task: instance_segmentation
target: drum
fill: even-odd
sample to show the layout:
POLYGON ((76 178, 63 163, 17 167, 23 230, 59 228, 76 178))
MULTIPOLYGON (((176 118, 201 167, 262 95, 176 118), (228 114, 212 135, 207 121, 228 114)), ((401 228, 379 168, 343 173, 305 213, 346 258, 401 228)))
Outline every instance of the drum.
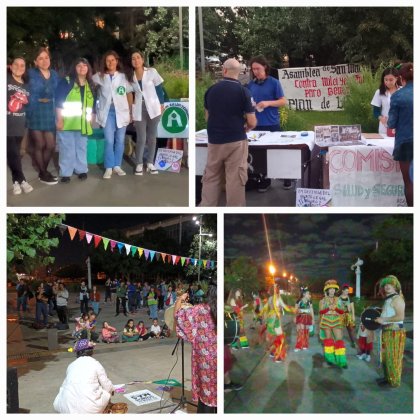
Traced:
MULTIPOLYGON (((170 331, 174 331, 175 327, 174 313, 174 309, 175 305, 172 305, 165 310, 164 317, 165 324, 167 325, 170 331)), ((190 307, 194 306, 193 305, 186 303, 185 303, 180 306, 183 308, 190 307)))
POLYGON ((224 319, 224 344, 226 345, 230 345, 234 343, 237 338, 239 338, 239 333, 240 327, 239 322, 235 314, 229 312, 225 312, 224 319))
POLYGON ((373 331, 379 329, 382 325, 376 322, 375 323, 375 319, 380 317, 381 313, 379 309, 371 307, 372 308, 368 308, 362 312, 361 317, 361 321, 364 327, 369 330, 373 331))

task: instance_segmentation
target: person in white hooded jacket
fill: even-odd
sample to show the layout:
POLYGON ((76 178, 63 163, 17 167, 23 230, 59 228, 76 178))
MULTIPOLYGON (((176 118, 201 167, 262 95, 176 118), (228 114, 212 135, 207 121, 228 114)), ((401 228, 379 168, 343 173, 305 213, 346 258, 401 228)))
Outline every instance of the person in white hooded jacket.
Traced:
POLYGON ((77 342, 74 348, 78 358, 68 366, 66 373, 66 377, 60 388, 59 392, 55 399, 53 404, 55 411, 59 413, 76 414, 99 414, 104 412, 114 392, 114 388, 112 383, 109 379, 102 365, 92 357, 93 351, 95 344, 86 339, 82 339, 77 342))
POLYGON ((105 179, 110 179, 113 172, 120 176, 126 175, 121 166, 123 156, 126 128, 131 121, 132 93, 132 88, 126 77, 125 73, 121 72, 120 60, 118 54, 112 50, 104 54, 103 63, 103 67, 101 72, 95 74, 92 78, 97 87, 97 101, 96 118, 97 122, 104 130, 104 134, 106 143, 105 148, 104 162, 105 170, 103 177, 105 179))

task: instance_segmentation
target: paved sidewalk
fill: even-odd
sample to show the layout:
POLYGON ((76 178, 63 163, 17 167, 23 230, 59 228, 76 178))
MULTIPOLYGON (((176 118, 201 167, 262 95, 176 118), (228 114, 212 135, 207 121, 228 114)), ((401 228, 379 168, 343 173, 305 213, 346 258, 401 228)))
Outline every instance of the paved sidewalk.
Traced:
POLYGON ((376 342, 371 362, 367 363, 356 358, 356 349, 351 347, 348 338, 347 331, 344 332, 348 361, 348 369, 341 369, 327 366, 323 358, 323 350, 316 336, 310 338, 310 347, 308 351, 293 352, 296 339, 295 326, 287 314, 284 321, 288 347, 286 362, 277 364, 272 361, 258 342, 258 329, 249 329, 252 321, 250 317, 246 319, 247 332, 250 343, 250 349, 233 352, 236 359, 231 375, 233 381, 244 384, 243 390, 237 392, 225 393, 225 413, 413 413, 413 327, 412 318, 408 318, 406 323, 407 335, 403 366, 402 383, 399 388, 381 388, 377 386, 376 379, 383 375, 378 363, 376 342))
MULTIPOLYGON (((10 170, 7 170, 7 205, 11 207, 64 206, 68 207, 77 206, 83 207, 90 206, 116 206, 167 207, 188 206, 189 196, 188 190, 189 180, 189 170, 183 167, 180 173, 159 172, 156 176, 145 173, 141 176, 135 176, 133 162, 123 159, 122 168, 127 174, 126 176, 119 176, 115 174, 108 180, 102 179, 103 169, 97 165, 89 165, 89 171, 87 180, 81 181, 74 174, 69 184, 45 185, 38 180, 38 174, 32 166, 29 156, 25 155, 22 160, 23 170, 28 182, 33 186, 34 190, 28 194, 12 195, 12 182, 10 170)), ((50 171, 54 174, 58 174, 52 163, 50 163, 50 171)))
MULTIPOLYGON (((75 344, 70 334, 74 325, 73 318, 79 314, 79 306, 76 302, 76 295, 72 293, 69 300, 69 310, 71 318, 70 331, 59 331, 59 351, 48 351, 48 329, 34 330, 31 326, 34 316, 34 298, 30 304, 30 311, 18 320, 15 308, 15 292, 9 292, 7 298, 8 313, 7 332, 7 365, 17 367, 19 382, 19 405, 22 412, 39 413, 55 413, 52 404, 64 379, 67 366, 76 358, 75 354, 66 350, 75 344)), ((159 385, 150 382, 170 378, 181 382, 181 346, 179 346, 173 357, 171 354, 177 341, 176 335, 166 339, 150 339, 144 342, 108 344, 97 343, 94 356, 104 367, 113 385, 139 381, 143 382, 126 386, 126 393, 147 389, 164 398, 161 402, 137 407, 121 394, 117 393, 112 397, 112 402, 127 402, 129 408, 128 413, 145 413, 150 411, 168 413, 174 409, 178 401, 174 400, 181 395, 181 387, 173 387, 170 392, 159 391, 159 385)), ((115 316, 115 303, 101 303, 101 312, 97 318, 99 332, 103 321, 107 321, 120 332, 129 318, 133 318, 137 322, 142 319, 149 327, 151 323, 145 309, 141 309, 137 314, 126 317, 122 314, 115 316)), ((185 342, 185 387, 187 400, 191 402, 191 346, 185 342)), ((164 311, 159 313, 159 324, 163 324, 164 311)), ((188 412, 195 412, 195 407, 188 406, 188 412)), ((55 323, 58 318, 52 317, 48 320, 55 323)))

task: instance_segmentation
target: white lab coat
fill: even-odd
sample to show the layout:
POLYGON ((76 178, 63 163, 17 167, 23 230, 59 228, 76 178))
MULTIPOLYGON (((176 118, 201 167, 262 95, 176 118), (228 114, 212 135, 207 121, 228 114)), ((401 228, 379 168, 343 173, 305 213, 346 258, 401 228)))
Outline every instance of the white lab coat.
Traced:
POLYGON ((78 358, 68 366, 65 379, 53 404, 56 412, 61 413, 79 414, 82 413, 102 413, 110 400, 113 389, 113 384, 108 378, 102 365, 92 357, 88 356, 83 356, 78 358))
POLYGON ((131 86, 134 92, 135 97, 132 109, 133 121, 142 121, 142 105, 144 101, 150 118, 152 119, 160 115, 161 115, 161 105, 158 98, 155 87, 163 83, 163 79, 159 74, 155 68, 144 68, 144 71, 142 81, 142 90, 134 72, 134 82, 131 82, 131 86))
MULTIPOLYGON (((381 95, 379 89, 378 88, 375 93, 373 98, 371 102, 371 105, 381 108, 381 116, 388 117, 389 112, 390 108, 391 96, 392 96, 388 90, 386 90, 385 95, 381 95)), ((379 121, 378 133, 381 134, 387 134, 387 126, 383 124, 379 121)))
POLYGON ((98 72, 92 78, 93 82, 99 87, 98 91, 96 117, 97 122, 100 126, 105 127, 111 103, 113 102, 115 106, 117 127, 120 128, 127 126, 130 122, 130 111, 127 97, 127 93, 132 92, 131 84, 127 80, 125 74, 117 72, 115 72, 111 80, 110 74, 104 74, 102 78, 98 72))

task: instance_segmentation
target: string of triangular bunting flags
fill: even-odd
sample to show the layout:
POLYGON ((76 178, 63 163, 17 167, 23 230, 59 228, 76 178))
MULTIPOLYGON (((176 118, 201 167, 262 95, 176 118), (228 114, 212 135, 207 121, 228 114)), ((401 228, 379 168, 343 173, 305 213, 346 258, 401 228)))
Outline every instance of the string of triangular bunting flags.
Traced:
POLYGON ((158 261, 160 257, 164 263, 171 263, 176 266, 180 261, 182 266, 191 264, 195 266, 200 266, 206 269, 212 269, 216 267, 216 264, 214 260, 199 259, 188 257, 175 255, 154 250, 147 249, 143 247, 136 246, 107 238, 101 235, 97 235, 65 224, 59 224, 59 229, 63 235, 67 230, 71 238, 72 242, 78 233, 80 242, 84 240, 89 244, 93 243, 96 249, 102 241, 105 252, 109 248, 113 253, 116 249, 120 254, 124 250, 127 256, 131 255, 133 257, 138 256, 139 258, 143 257, 151 262, 154 260, 158 261))

